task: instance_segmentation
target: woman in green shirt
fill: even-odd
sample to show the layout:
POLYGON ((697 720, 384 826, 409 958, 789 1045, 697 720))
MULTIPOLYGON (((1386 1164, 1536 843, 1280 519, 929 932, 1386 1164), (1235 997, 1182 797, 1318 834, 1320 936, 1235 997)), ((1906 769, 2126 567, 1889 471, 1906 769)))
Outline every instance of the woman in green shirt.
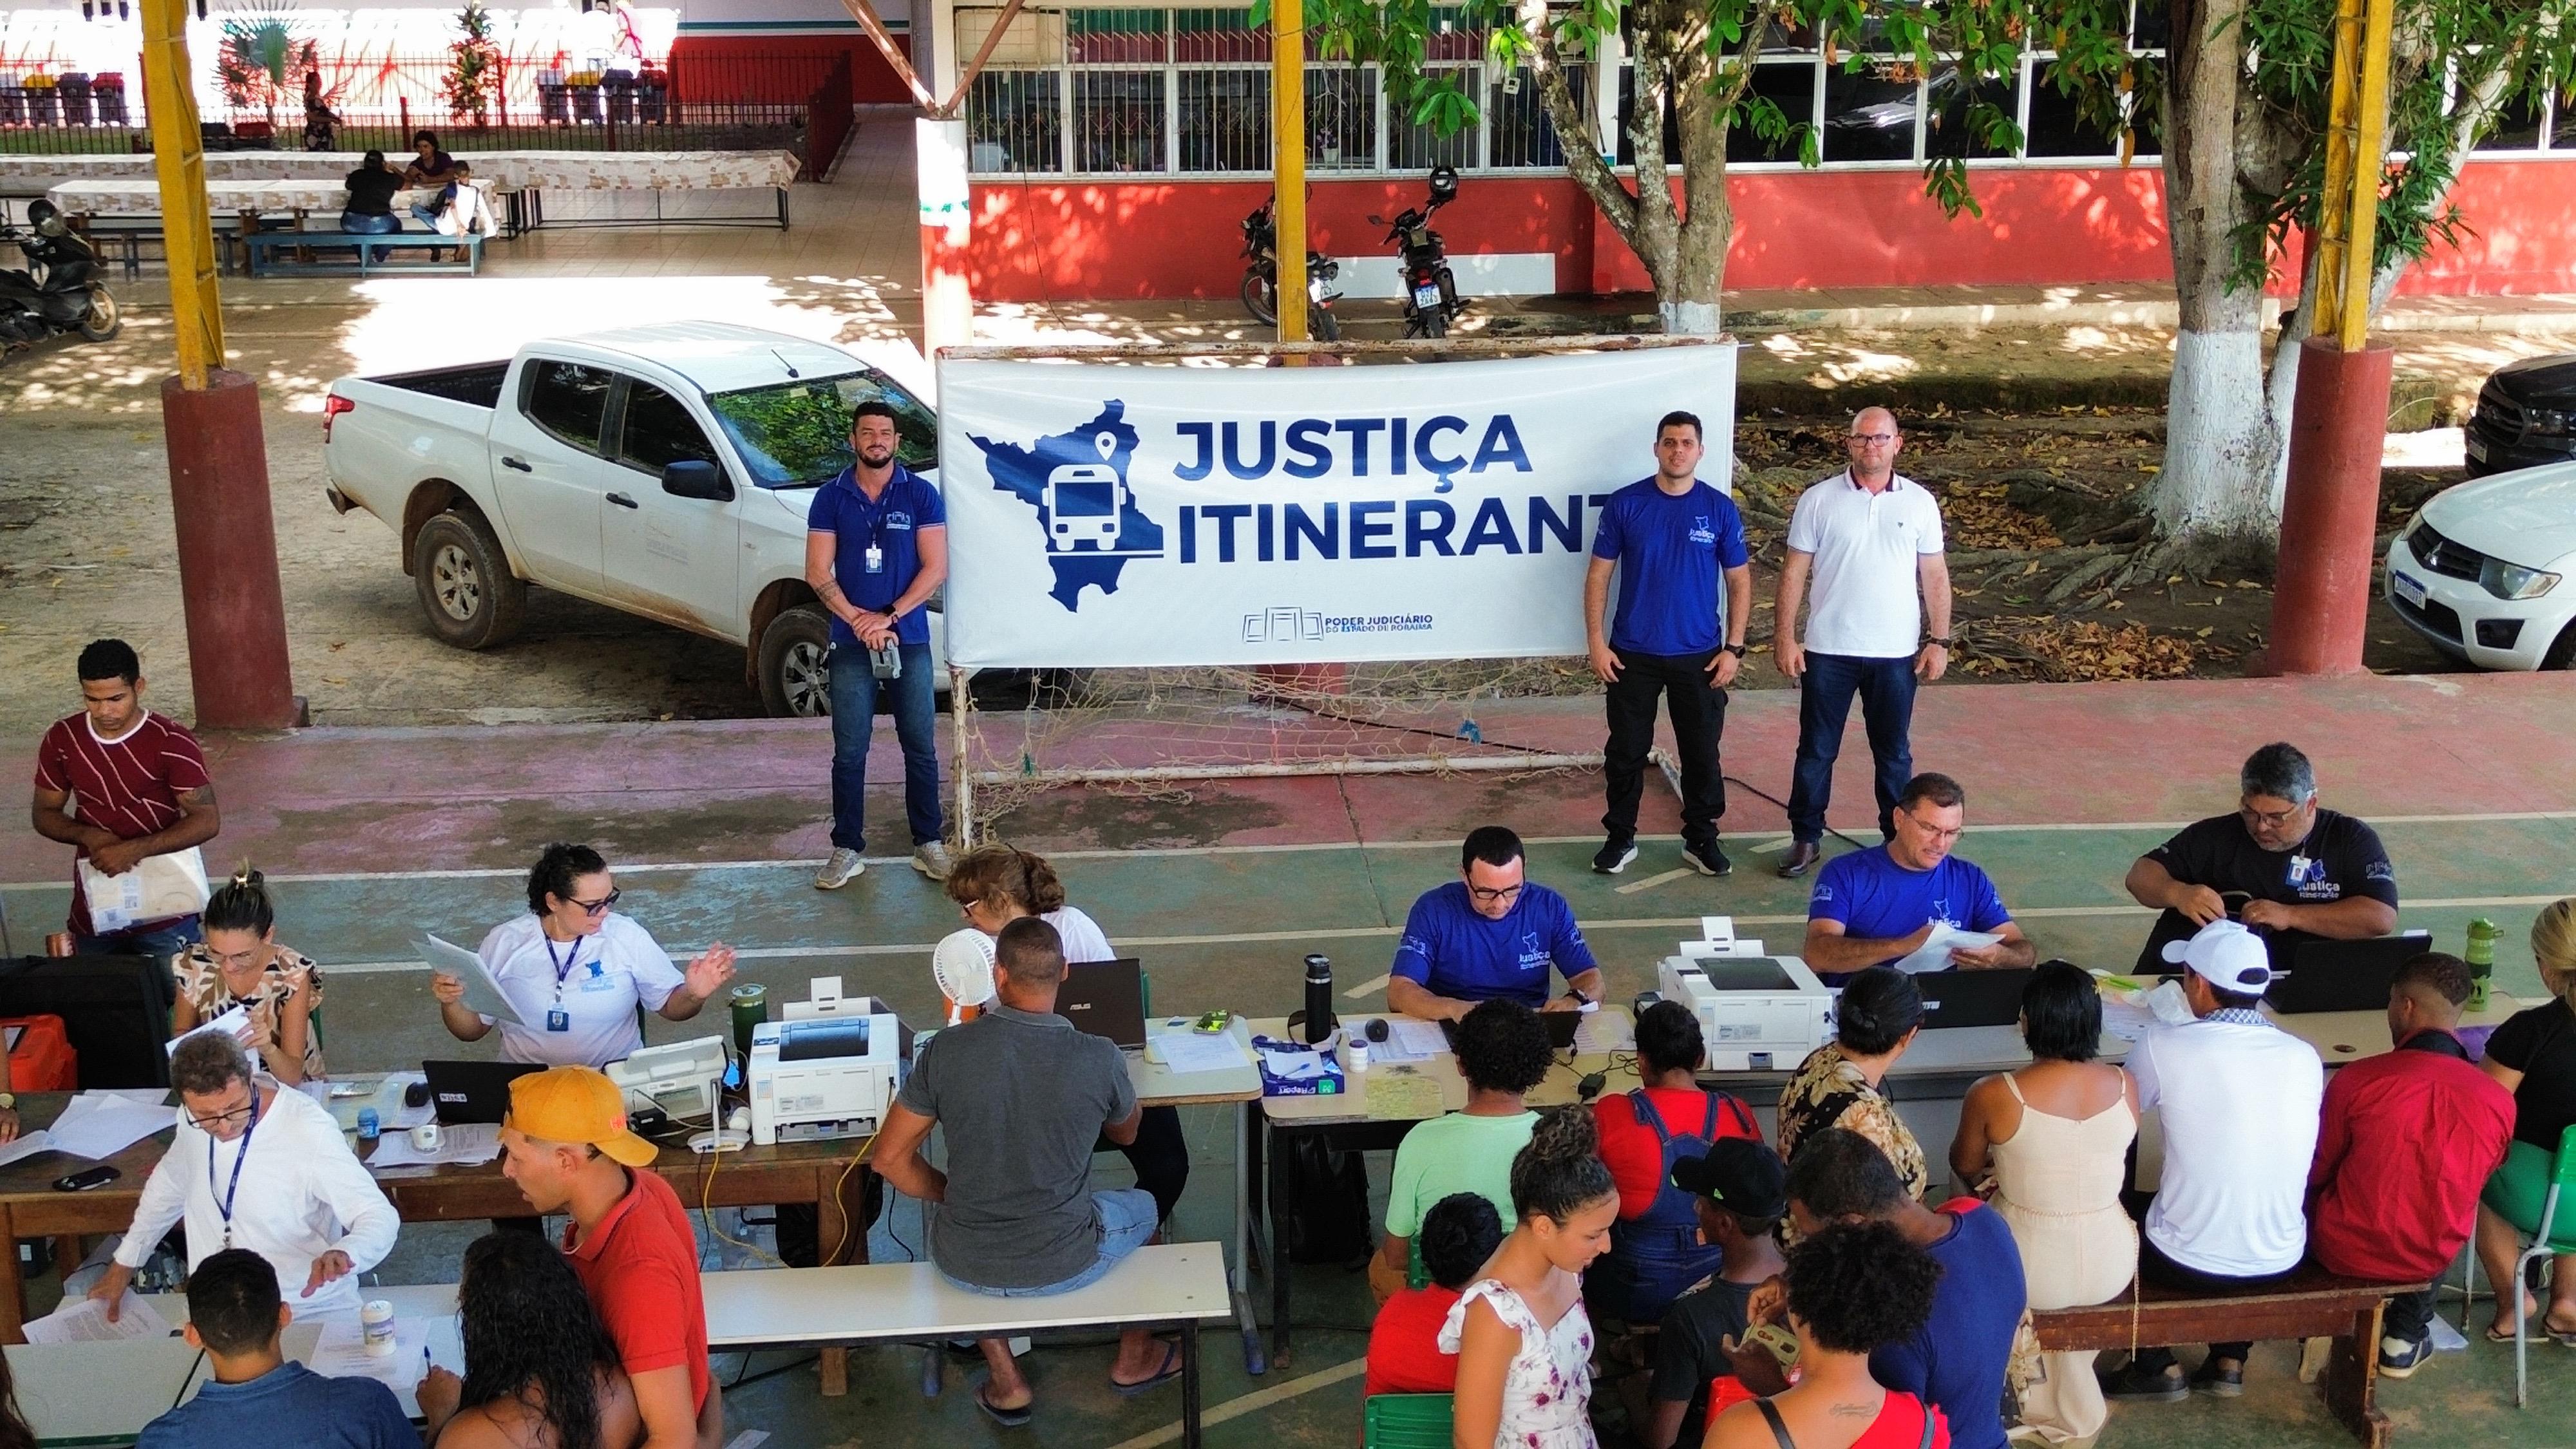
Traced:
POLYGON ((1411 1241, 1430 1207, 1452 1193, 1472 1192, 1492 1200, 1505 1221, 1513 1220, 1509 1173, 1513 1158, 1529 1141, 1538 1114, 1524 1106, 1523 1097, 1546 1077, 1552 1055, 1547 1029, 1536 1012, 1518 1002, 1496 999, 1478 1004, 1457 1023, 1451 1045, 1469 1093, 1464 1110, 1418 1124, 1406 1136, 1396 1152, 1382 1247, 1368 1267, 1372 1290, 1380 1304, 1407 1285, 1411 1241))

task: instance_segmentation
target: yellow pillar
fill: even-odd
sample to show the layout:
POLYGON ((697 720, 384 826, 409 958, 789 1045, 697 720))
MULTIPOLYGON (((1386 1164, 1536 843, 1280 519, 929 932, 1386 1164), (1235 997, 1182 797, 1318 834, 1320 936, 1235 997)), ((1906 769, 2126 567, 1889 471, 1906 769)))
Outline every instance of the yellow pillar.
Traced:
POLYGON ((1308 340, 1307 241, 1303 70, 1304 66, 1302 0, 1275 0, 1273 11, 1273 121, 1275 196, 1276 306, 1279 337, 1282 341, 1302 342, 1308 340))
MULTIPOLYGON (((2385 165, 2385 137, 2395 0, 2369 0, 2359 59, 2358 111, 2347 228, 2346 270, 2338 332, 2343 351, 2360 352, 2366 345, 2378 202, 2385 165)), ((2337 198, 2329 191, 2324 204, 2333 205, 2337 198)))
POLYGON ((161 200, 181 385, 189 392, 207 388, 209 370, 222 367, 225 355, 213 238, 206 192, 200 132, 186 41, 187 0, 142 0, 143 54, 145 93, 161 200))

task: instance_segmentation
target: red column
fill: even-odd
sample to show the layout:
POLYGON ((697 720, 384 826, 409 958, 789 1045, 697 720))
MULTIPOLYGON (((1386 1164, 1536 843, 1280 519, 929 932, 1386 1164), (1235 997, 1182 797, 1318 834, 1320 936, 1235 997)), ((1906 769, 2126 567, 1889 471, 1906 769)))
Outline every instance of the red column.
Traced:
POLYGON ((219 729, 273 729, 305 723, 304 702, 291 689, 280 575, 257 389, 251 377, 217 367, 202 391, 187 391, 175 376, 165 381, 162 393, 184 615, 198 726, 219 729))
POLYGON ((2382 344, 2349 354, 2332 338, 2310 337, 2303 342, 2299 358, 2273 612, 2266 653, 2266 672, 2285 674, 2346 674, 2360 672, 2371 596, 2382 461, 2394 350, 2382 344))

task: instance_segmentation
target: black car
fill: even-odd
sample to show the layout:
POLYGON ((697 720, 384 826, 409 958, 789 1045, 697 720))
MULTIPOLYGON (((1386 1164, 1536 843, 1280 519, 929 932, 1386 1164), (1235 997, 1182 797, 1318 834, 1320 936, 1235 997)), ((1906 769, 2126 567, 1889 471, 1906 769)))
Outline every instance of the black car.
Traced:
POLYGON ((2519 360, 2496 370, 2484 384, 2464 434, 2466 474, 2470 478, 2576 459, 2576 353, 2519 360))

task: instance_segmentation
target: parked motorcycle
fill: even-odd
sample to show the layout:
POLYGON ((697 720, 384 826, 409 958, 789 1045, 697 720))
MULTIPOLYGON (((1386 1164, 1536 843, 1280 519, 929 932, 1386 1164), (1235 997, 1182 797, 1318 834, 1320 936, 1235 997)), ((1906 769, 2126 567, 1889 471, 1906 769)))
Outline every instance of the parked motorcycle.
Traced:
MULTIPOLYGON (((1276 291, 1277 287, 1275 200, 1248 215, 1242 224, 1244 246, 1241 255, 1249 260, 1239 294, 1248 311, 1264 325, 1277 325, 1276 291)), ((1306 275, 1310 340, 1339 341, 1340 329, 1331 305, 1342 295, 1336 284, 1340 264, 1321 252, 1308 252, 1306 275)))
POLYGON ((83 238, 72 232, 51 203, 39 199, 28 206, 29 231, 0 227, 0 241, 15 242, 34 270, 0 270, 0 352, 14 351, 65 333, 75 333, 90 341, 108 341, 121 331, 121 313, 115 298, 96 277, 97 256, 83 238))
POLYGON ((1459 179, 1454 168, 1440 164, 1429 173, 1429 199, 1420 210, 1407 209, 1391 221, 1372 214, 1370 222, 1389 227, 1385 240, 1397 247, 1403 268, 1405 337, 1444 338, 1467 306, 1460 298, 1440 234, 1429 226, 1433 214, 1457 197, 1459 179))

